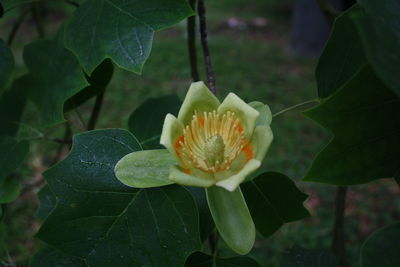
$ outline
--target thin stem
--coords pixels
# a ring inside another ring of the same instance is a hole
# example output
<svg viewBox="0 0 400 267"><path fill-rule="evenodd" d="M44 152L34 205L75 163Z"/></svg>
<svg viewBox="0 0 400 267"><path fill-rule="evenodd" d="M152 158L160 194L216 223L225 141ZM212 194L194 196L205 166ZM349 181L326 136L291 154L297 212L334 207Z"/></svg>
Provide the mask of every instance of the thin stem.
<svg viewBox="0 0 400 267"><path fill-rule="evenodd" d="M322 13L323 13L327 21L330 25L333 25L334 21L340 14L333 6L331 2L328 0L316 0Z"/></svg>
<svg viewBox="0 0 400 267"><path fill-rule="evenodd" d="M76 2L72 0L66 0L67 3L72 5L76 7L79 7L79 3Z"/></svg>
<svg viewBox="0 0 400 267"><path fill-rule="evenodd" d="M347 187L339 186L336 191L335 204L335 219L333 231L332 250L333 254L336 256L339 261L340 265L344 267L347 266L345 248L345 233L344 220L346 200L347 191Z"/></svg>
<svg viewBox="0 0 400 267"><path fill-rule="evenodd" d="M42 23L40 14L38 14L39 12L38 7L37 5L33 5L31 9L32 15L32 17L35 23L36 28L39 38L44 38L45 34L44 28Z"/></svg>
<svg viewBox="0 0 400 267"><path fill-rule="evenodd" d="M196 41L196 31L195 33L196 25L196 15L193 15L187 19L187 25L188 43L188 47L189 57L191 69L191 76L193 81L200 81L197 63ZM196 0L189 0L189 3L193 10L196 10Z"/></svg>
<svg viewBox="0 0 400 267"><path fill-rule="evenodd" d="M15 22L12 28L8 37L7 43L9 47L10 46L11 46L16 35L25 18L28 13L29 10L27 8L20 13L20 15Z"/></svg>
<svg viewBox="0 0 400 267"><path fill-rule="evenodd" d="M102 92L97 95L94 107L92 111L91 117L90 117L87 130L92 130L94 129L99 116L103 101L105 90L102 91Z"/></svg>
<svg viewBox="0 0 400 267"><path fill-rule="evenodd" d="M209 86L211 91L215 94L216 94L216 81L211 62L210 52L209 51L207 37L207 36L206 13L204 0L198 0L198 12L200 24L200 31L201 41L203 52L206 68L207 77Z"/></svg>
<svg viewBox="0 0 400 267"><path fill-rule="evenodd" d="M304 105L305 105L313 103L319 103L319 100L317 99L313 99L311 100L310 100L294 105L284 109L272 115L272 117L276 117L290 111L300 107Z"/></svg>

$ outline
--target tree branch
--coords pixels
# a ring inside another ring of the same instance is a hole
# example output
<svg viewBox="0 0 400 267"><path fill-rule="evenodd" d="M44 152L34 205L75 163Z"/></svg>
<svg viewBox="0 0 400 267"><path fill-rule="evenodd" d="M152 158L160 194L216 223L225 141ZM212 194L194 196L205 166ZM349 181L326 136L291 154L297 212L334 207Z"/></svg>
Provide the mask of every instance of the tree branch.
<svg viewBox="0 0 400 267"><path fill-rule="evenodd" d="M91 117L90 117L87 130L92 130L94 129L99 116L103 101L105 90L105 89L97 95L94 107L92 111Z"/></svg>
<svg viewBox="0 0 400 267"><path fill-rule="evenodd" d="M198 0L198 12L200 24L200 33L203 52L206 68L208 83L209 86L211 91L215 94L216 94L215 77L212 66L210 54L208 46L207 35L206 14L204 0Z"/></svg>
<svg viewBox="0 0 400 267"><path fill-rule="evenodd" d="M346 201L347 187L339 186L337 188L335 200L335 219L333 231L332 250L333 253L337 258L341 266L346 267L347 265L346 259L345 244L345 236L344 217Z"/></svg>
<svg viewBox="0 0 400 267"><path fill-rule="evenodd" d="M7 43L10 47L16 35L25 18L28 13L28 11L30 10L26 9L22 11L17 19L13 25L13 26L8 37Z"/></svg>
<svg viewBox="0 0 400 267"><path fill-rule="evenodd" d="M340 12L335 9L332 4L329 0L316 0L318 4L321 11L325 17L327 21L330 25L333 25L334 21L340 14Z"/></svg>
<svg viewBox="0 0 400 267"><path fill-rule="evenodd" d="M193 81L200 81L197 63L196 41L196 31L195 33L196 25L196 15L193 15L187 19L187 25L188 43L188 47L189 57L191 69L191 76ZM190 7L194 10L196 10L196 0L189 0Z"/></svg>
<svg viewBox="0 0 400 267"><path fill-rule="evenodd" d="M41 38L41 39L45 37L45 33L43 25L41 19L39 12L38 7L37 5L32 5L31 11L32 13L32 17L35 23L36 28L39 38Z"/></svg>

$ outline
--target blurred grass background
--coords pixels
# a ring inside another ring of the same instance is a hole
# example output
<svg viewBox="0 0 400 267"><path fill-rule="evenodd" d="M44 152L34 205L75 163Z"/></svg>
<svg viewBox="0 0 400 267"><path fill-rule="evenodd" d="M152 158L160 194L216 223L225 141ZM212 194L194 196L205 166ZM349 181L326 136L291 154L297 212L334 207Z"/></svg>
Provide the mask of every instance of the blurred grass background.
<svg viewBox="0 0 400 267"><path fill-rule="evenodd" d="M209 42L212 60L216 76L218 96L222 99L231 90L247 101L261 101L268 104L274 113L292 105L317 97L314 73L317 59L304 58L291 54L287 46L290 35L291 0L266 0L221 0L217 1L206 1L208 14ZM302 221L285 225L269 239L258 238L251 256L259 260L262 266L278 266L281 256L285 250L295 245L311 248L330 248L333 219L335 187L327 185L301 182L301 178L304 174L318 151L327 143L331 135L295 110L275 118L272 125L275 139L265 162L267 170L281 171L297 181L299 187L310 195L305 204L313 216ZM126 128L128 117L145 99L175 93L183 98L191 82L186 43L186 23L182 22L172 28L156 34L152 51L141 76L116 68L113 79L106 92L104 105L97 128L116 127ZM360 247L365 238L376 229L400 217L400 206L397 187L391 180L382 180L371 184L356 186L349 188L346 216L347 249L350 266L357 266ZM7 215L0 233L7 248L7 254L14 263L25 264L41 244L32 238L40 224L33 217L39 203L35 195L28 195L8 206ZM33 142L30 159L22 171L27 180L22 182L30 183L40 178L41 172L46 169L57 146L49 142ZM13 46L20 72L24 71L21 56L23 46L36 37L33 22L28 20L21 29ZM58 4L50 3L45 20L48 34L54 33L58 26L72 9ZM93 100L78 108L84 122L88 120L93 104ZM13 20L12 12L9 21L0 21L0 33L2 38L6 37ZM30 104L25 115L28 122L35 123L35 108ZM198 43L198 58L202 79L206 79L200 45ZM79 125L78 115L72 111L67 116L75 125ZM52 135L60 133L63 127L59 126L56 130L49 130ZM221 245L222 254L227 250ZM75 132L79 132L79 127L74 127Z"/></svg>

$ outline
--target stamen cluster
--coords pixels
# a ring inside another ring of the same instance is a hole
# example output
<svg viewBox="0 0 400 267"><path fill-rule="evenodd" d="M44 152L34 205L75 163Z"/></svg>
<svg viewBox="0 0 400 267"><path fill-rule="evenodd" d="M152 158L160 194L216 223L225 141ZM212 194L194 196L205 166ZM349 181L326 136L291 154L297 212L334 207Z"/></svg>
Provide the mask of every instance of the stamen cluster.
<svg viewBox="0 0 400 267"><path fill-rule="evenodd" d="M182 138L178 139L179 145L175 147L180 150L178 154L182 155L182 160L185 166L189 168L195 167L204 171L213 173L229 169L232 163L242 150L247 143L245 139L243 129L238 118L236 118L235 113L229 111L224 114L218 114L215 110L211 112L205 112L199 116L196 111L191 122L184 129Z"/></svg>

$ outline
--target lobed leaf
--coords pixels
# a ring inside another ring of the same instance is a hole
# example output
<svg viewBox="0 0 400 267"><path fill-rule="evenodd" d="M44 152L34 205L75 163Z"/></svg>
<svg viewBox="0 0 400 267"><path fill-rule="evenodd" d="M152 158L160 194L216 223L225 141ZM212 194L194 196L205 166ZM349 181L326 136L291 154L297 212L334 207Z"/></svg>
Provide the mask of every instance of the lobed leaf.
<svg viewBox="0 0 400 267"><path fill-rule="evenodd" d="M354 184L366 183L375 179L393 177L398 173L400 164L400 100L375 74L367 65L342 88L317 107L305 112L305 115L311 118L330 130L334 133L334 137L331 141L318 155L303 180L346 186Z"/></svg>
<svg viewBox="0 0 400 267"><path fill-rule="evenodd" d="M118 160L127 154L141 149L139 144L129 132L119 129L107 129L88 132L74 136L72 149L68 157L44 173L51 190L58 200L56 206L44 222L37 236L57 249L72 256L80 257L89 266L130 266L141 265L162 267L163 266L181 266L188 255L200 248L200 244L198 228L198 215L196 205L190 193L185 189L179 186L169 186L151 189L132 189L120 183L114 175L114 167Z"/></svg>
<svg viewBox="0 0 400 267"><path fill-rule="evenodd" d="M257 230L265 237L272 235L275 232L285 223L287 223L302 219L310 215L304 207L303 203L308 196L298 189L293 181L285 175L277 172L265 172L254 179L246 183L241 186L245 198Z"/></svg>
<svg viewBox="0 0 400 267"><path fill-rule="evenodd" d="M25 63L30 72L22 78L23 82L27 85L25 89L27 97L34 102L39 110L42 119L42 123L46 126L64 122L63 109L64 103L70 98L84 88L89 85L85 78L77 60L71 52L55 41L37 41L26 46L23 54Z"/></svg>
<svg viewBox="0 0 400 267"><path fill-rule="evenodd" d="M176 116L182 103L180 99L175 95L169 95L157 98L151 98L145 101L130 115L128 123L128 128L138 139L144 149L159 149L164 147L160 145L160 141L161 133L165 117L169 113Z"/></svg>
<svg viewBox="0 0 400 267"><path fill-rule="evenodd" d="M375 72L384 83L400 97L400 77L397 72L400 68L400 55L398 52L400 49L400 2L396 0L360 0L359 3L365 10L359 10L351 15L358 28L366 55Z"/></svg>
<svg viewBox="0 0 400 267"><path fill-rule="evenodd" d="M133 72L140 73L144 63L150 53L154 32L172 25L193 14L191 9L185 0L149 0L143 1L129 0L125 1L117 0L87 0L80 5L65 26L64 33L64 40L66 47L70 49L78 58L86 73L91 74L94 69L106 58L110 58L120 67Z"/></svg>

